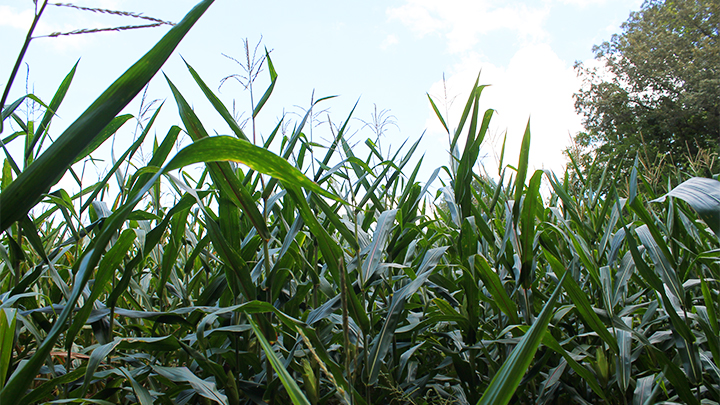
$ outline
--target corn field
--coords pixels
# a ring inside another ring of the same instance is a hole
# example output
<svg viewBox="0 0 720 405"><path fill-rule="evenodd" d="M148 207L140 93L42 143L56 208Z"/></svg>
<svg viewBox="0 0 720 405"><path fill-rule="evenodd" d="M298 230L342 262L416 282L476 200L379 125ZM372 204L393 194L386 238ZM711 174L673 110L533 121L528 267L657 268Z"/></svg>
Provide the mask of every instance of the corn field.
<svg viewBox="0 0 720 405"><path fill-rule="evenodd" d="M5 151L0 198L0 399L2 405L43 403L139 404L585 404L720 403L720 181L679 172L662 192L637 163L630 179L619 179L603 166L600 184L591 184L587 172L557 174L528 168L531 137L529 122L517 161L501 161L497 178L477 173L478 156L494 111L479 111L482 86L475 82L459 122L447 122L430 96L428 100L449 136L448 165L435 170L429 179L418 179L423 159L416 157L419 140L409 141L388 157L369 139L367 156L358 155L348 139L353 111L328 130L326 145L308 137L313 106L331 101L318 99L298 121L256 130L255 119L272 93L278 74L268 53L264 60L270 84L249 113L253 133L246 132L187 60L188 73L207 99L188 101L169 77L164 78L174 97L156 109L133 145L115 161L101 180L72 195L55 184L79 162L87 158L133 116L119 113L148 83L213 0L203 0L119 78L61 134L50 134L50 122L72 83L74 67L48 102L29 94L2 106L2 146ZM227 126L207 129L189 105L208 102ZM45 109L40 123L23 119L17 108L28 99ZM182 122L165 129L152 126L159 113L176 107ZM150 162L139 166L133 156L145 141L153 144ZM181 136L189 136L193 142L172 155ZM4 146L23 142L21 155L12 155ZM167 135L149 139L151 131Z"/></svg>

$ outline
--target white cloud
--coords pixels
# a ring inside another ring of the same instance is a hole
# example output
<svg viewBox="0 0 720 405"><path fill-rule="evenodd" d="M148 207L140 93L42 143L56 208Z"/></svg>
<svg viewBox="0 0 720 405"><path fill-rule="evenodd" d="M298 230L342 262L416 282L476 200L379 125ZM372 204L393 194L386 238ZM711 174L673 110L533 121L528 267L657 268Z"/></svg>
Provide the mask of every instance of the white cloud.
<svg viewBox="0 0 720 405"><path fill-rule="evenodd" d="M34 13L32 7L21 11L9 6L0 6L0 26L7 26L19 29L27 30L31 24L34 17Z"/></svg>
<svg viewBox="0 0 720 405"><path fill-rule="evenodd" d="M603 4L607 3L608 0L560 0L559 2L563 4L568 4L583 7L595 4Z"/></svg>
<svg viewBox="0 0 720 405"><path fill-rule="evenodd" d="M390 47L399 43L399 41L396 35L391 34L387 36L386 37L381 44L380 47L382 50L386 50Z"/></svg>
<svg viewBox="0 0 720 405"><path fill-rule="evenodd" d="M581 121L574 111L573 93L579 88L579 81L571 65L561 60L547 44L536 44L523 47L516 52L506 67L497 66L484 60L480 54L472 52L461 62L453 67L446 81L448 98L456 96L449 108L450 119L449 126L456 125L461 115L471 87L480 71L480 84L491 84L483 92L481 98L481 111L492 107L497 112L492 119L481 154L488 157L483 161L489 173L495 173L504 135L507 130L507 139L504 163L516 165L519 154L519 148L528 119L530 119L531 139L530 169L544 168L559 171L565 166L565 159L561 151L569 144L570 136L581 130ZM427 125L429 134L433 136L439 147L447 148L447 136L431 110ZM430 93L443 112L443 81L433 83Z"/></svg>
<svg viewBox="0 0 720 405"><path fill-rule="evenodd" d="M399 7L387 9L389 19L399 21L421 36L433 33L443 34L448 39L448 47L451 54L470 50L479 40L479 36L500 29L509 29L515 32L523 42L532 42L546 38L547 34L543 27L543 22L549 11L549 7L533 8L522 3L494 6L492 1L484 0L448 0L441 2L433 0L407 0L405 4Z"/></svg>

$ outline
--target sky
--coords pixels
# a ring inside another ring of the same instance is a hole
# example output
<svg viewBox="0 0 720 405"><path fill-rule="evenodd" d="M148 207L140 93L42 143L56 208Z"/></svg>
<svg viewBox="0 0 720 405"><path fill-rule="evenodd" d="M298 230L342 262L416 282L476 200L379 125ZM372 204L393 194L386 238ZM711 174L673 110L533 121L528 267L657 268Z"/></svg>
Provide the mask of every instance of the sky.
<svg viewBox="0 0 720 405"><path fill-rule="evenodd" d="M642 0L402 0L351 2L335 1L284 1L248 2L216 0L183 40L162 70L187 98L210 133L229 134L229 130L198 89L183 62L183 57L231 110L246 112L239 119L247 118L250 107L249 93L233 78L220 85L223 78L243 71L235 61L245 60L244 39L248 41L251 53L259 43L259 54L267 47L279 78L273 94L258 117L257 136L268 136L283 115L297 121L314 99L334 95L339 97L320 102L314 110L318 115L311 132L320 143L329 138L328 116L335 126L344 121L357 102L351 123L352 142L359 144L376 135L363 123L372 121L373 111L388 119L379 143L383 154L394 153L406 139L410 145L423 136L416 155L425 154L420 178L427 179L435 168L448 164L448 137L431 108L426 93L434 99L451 128L456 125L475 79L480 75L480 84L490 84L482 93L480 108L496 110L480 157L486 171L496 174L502 137L507 136L504 164L516 165L524 129L530 121L531 137L530 168L561 171L567 162L561 151L569 144L572 135L582 130L581 118L575 113L573 95L582 85L573 66L576 61L593 64L592 46L610 39L633 10L639 9ZM48 103L64 76L79 61L73 84L53 123L52 133L57 137L94 99L165 34L170 27L48 38L48 33L137 24L141 20L87 12L65 7L47 6L7 103L30 91ZM35 11L32 0L0 0L0 85L4 88ZM129 11L177 23L198 2L193 0L72 0L73 5ZM145 107L152 100L166 101L152 133L162 138L172 124L180 124L177 108L162 73L152 79L145 98ZM128 122L102 150L100 156L119 156L132 142L138 127ZM269 83L268 72L263 69L254 85L254 96L257 101ZM140 97L126 111L140 117ZM79 167L77 171L103 170L102 165Z"/></svg>

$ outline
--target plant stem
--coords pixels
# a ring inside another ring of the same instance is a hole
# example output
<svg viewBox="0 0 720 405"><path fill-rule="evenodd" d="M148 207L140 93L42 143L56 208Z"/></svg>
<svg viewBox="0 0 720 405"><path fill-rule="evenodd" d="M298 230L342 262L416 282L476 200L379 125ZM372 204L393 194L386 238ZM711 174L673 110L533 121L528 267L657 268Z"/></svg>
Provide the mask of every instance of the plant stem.
<svg viewBox="0 0 720 405"><path fill-rule="evenodd" d="M340 270L341 294L342 316L345 358L344 362L346 379L350 382L350 364L351 350L349 338L349 321L348 317L347 294L348 294L346 280L346 271L341 257L338 261L338 266ZM350 396L351 400L351 405L354 401L352 394L352 392Z"/></svg>

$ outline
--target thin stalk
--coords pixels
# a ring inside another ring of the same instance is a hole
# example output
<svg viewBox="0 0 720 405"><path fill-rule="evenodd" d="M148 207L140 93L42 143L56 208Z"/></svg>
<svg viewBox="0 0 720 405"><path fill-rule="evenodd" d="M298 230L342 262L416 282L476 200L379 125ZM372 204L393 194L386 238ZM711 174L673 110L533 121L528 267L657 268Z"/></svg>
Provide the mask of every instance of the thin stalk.
<svg viewBox="0 0 720 405"><path fill-rule="evenodd" d="M66 347L67 351L65 369L68 373L71 371L72 362L71 358L72 350L72 341L68 341L70 342L66 342ZM70 384L64 384L63 398L67 398L69 393ZM72 313L68 318L68 326L72 325L73 321Z"/></svg>
<svg viewBox="0 0 720 405"><path fill-rule="evenodd" d="M240 358L240 349L239 351L240 338L237 334L233 334L234 339L235 365L239 370ZM234 325L240 325L240 315L237 311L233 311L231 322ZM233 305L238 305L238 296L236 295L233 301Z"/></svg>
<svg viewBox="0 0 720 405"><path fill-rule="evenodd" d="M272 306L272 283L271 270L268 240L263 238L263 245L264 263L266 278L267 300ZM273 371L269 356L266 356L266 371L267 387L270 387L273 381ZM264 204L263 215L265 223L267 223L268 214L267 209L267 198L264 198ZM266 314L269 323L271 324L272 320L272 313ZM270 405L274 404L274 397L270 397ZM254 118L253 120L253 127L254 125Z"/></svg>
<svg viewBox="0 0 720 405"><path fill-rule="evenodd" d="M245 46L247 65L246 70L248 74L247 84L245 86L249 93L251 107L250 111L254 112L255 108L253 88L253 83L255 78L253 74L255 64L254 55L252 60L249 53L249 45L247 39L245 39ZM268 245L269 241L263 238L262 244L263 246L264 264L267 290L266 300L272 305L272 282L269 249ZM273 371L269 356L266 356L266 363L265 361L267 387L269 388L273 381ZM256 120L253 113L251 119L253 144L257 144L257 139ZM263 195L263 220L267 224L268 214L267 208L268 198ZM260 179L262 191L265 189L266 185L262 174L258 173ZM272 318L272 314L267 314L268 323L271 323ZM270 405L274 405L274 397L270 397Z"/></svg>
<svg viewBox="0 0 720 405"><path fill-rule="evenodd" d="M346 271L341 257L338 261L338 267L340 268L341 294L342 316L343 330L345 353L345 357L344 361L346 378L350 381L350 364L351 350L349 336L349 321L348 317L347 294L348 294L346 280ZM351 393L351 404L354 403L354 399Z"/></svg>
<svg viewBox="0 0 720 405"><path fill-rule="evenodd" d="M368 351L369 343L369 336L363 332L364 344L364 360L365 368L367 376L366 377L365 392L366 402L371 404L370 392L369 377L370 370L368 366L369 362L369 356Z"/></svg>
<svg viewBox="0 0 720 405"><path fill-rule="evenodd" d="M19 284L23 276L22 270L20 268L21 259L22 255L13 254L9 257L11 257L12 265L15 271L14 284L16 286ZM22 228L18 222L12 226L16 229L16 237L18 249L20 251L22 251L21 245L22 243ZM9 238L12 238L12 230L8 235Z"/></svg>
<svg viewBox="0 0 720 405"><path fill-rule="evenodd" d="M531 326L532 324L532 317L530 305L530 299L529 295L528 290L523 288L522 291L522 295L524 300L524 304L525 308L524 313L526 325Z"/></svg>
<svg viewBox="0 0 720 405"><path fill-rule="evenodd" d="M310 273L310 277L312 277L313 281L313 290L312 295L313 305L313 309L318 308L319 304L319 298L318 294L320 281L315 272L318 267L318 247L316 239L313 244L313 260L312 265L314 266ZM320 381L321 374L319 364L314 369L315 373L315 377L316 381Z"/></svg>
<svg viewBox="0 0 720 405"><path fill-rule="evenodd" d="M357 204L355 190L350 180L349 169L346 175L349 190L351 194L352 204L353 209L347 211L352 213L353 218L355 245L359 247L355 251L355 255L358 260L357 270L359 275L359 279L361 283L365 281L362 278L362 259L360 255L360 250L358 220L358 214L360 210L357 208ZM369 392L369 370L368 366L369 360L368 347L368 337L365 331L362 331L363 335L363 353L365 369L367 373L365 388L366 403L371 403ZM361 284L362 297L364 301L363 304L367 302L367 295L363 285ZM355 356L355 373L359 369L358 364L359 360L358 356ZM348 377L350 384L354 384L355 378L351 378L348 374ZM362 380L362 372L360 377Z"/></svg>

